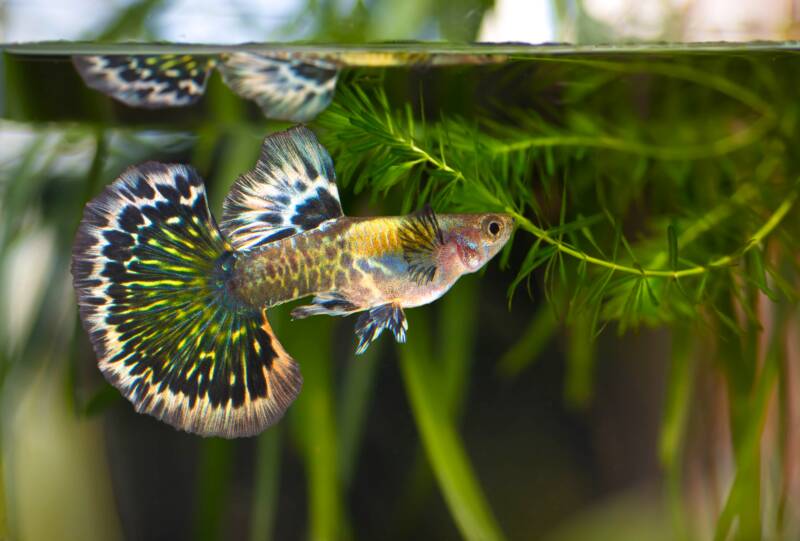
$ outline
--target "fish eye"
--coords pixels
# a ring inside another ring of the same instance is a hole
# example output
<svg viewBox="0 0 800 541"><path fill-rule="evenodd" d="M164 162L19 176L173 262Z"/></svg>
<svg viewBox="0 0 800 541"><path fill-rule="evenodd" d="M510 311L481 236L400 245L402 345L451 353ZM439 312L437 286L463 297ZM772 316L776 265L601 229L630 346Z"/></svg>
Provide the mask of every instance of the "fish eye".
<svg viewBox="0 0 800 541"><path fill-rule="evenodd" d="M503 229L503 225L497 218L492 216L485 220L483 224L483 230L490 238L494 239L499 236Z"/></svg>

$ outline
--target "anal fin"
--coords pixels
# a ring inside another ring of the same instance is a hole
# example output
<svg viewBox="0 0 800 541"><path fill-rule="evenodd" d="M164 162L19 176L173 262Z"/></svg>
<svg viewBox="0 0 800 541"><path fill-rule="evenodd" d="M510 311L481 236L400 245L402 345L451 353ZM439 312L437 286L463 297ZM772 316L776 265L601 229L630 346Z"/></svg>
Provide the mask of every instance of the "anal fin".
<svg viewBox="0 0 800 541"><path fill-rule="evenodd" d="M408 325L404 312L401 306L397 304L391 303L377 306L362 314L357 321L355 331L359 341L355 354L360 354L364 353L372 341L376 340L385 329L389 329L394 335L397 342L404 343L406 339L406 333Z"/></svg>

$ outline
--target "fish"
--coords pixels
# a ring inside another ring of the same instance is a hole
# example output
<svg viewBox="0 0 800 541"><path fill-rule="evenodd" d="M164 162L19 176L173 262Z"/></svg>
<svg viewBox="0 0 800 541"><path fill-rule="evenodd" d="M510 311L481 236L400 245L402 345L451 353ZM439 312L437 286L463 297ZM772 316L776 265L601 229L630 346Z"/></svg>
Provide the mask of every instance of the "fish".
<svg viewBox="0 0 800 541"><path fill-rule="evenodd" d="M73 55L72 62L87 86L104 93L128 106L152 109L189 106L198 102L204 94L211 71L217 68L227 86L240 97L256 102L267 118L295 122L309 122L328 107L333 99L339 74L346 67L432 66L497 63L507 61L507 55L495 54L431 53L420 51L332 51L321 53L302 51L275 50L267 52L236 51L210 55Z"/></svg>
<svg viewBox="0 0 800 541"><path fill-rule="evenodd" d="M507 242L515 225L511 216L503 213L437 214L428 206L406 216L353 217L343 214L332 159L311 130L301 125L265 137L256 167L238 177L224 201L222 219L218 225L209 209L203 179L188 165L150 162L130 167L86 205L73 245L71 272L81 320L96 353L100 372L142 413L151 415L177 428L198 435L231 438L253 436L278 422L302 388L300 367L278 340L266 316L269 308L310 296L311 301L290 311L294 320L318 315L341 316L356 314L356 353L361 353L387 329L399 343L405 342L408 325L404 310L427 304L444 295L462 275L479 271Z"/></svg>

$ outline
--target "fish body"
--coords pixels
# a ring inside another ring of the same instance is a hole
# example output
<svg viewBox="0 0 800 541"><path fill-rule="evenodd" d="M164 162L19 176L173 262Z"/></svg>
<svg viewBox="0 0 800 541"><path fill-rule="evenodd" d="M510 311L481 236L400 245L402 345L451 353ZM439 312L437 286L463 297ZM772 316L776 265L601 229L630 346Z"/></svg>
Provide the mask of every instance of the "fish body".
<svg viewBox="0 0 800 541"><path fill-rule="evenodd" d="M397 230L403 218L354 218L342 217L315 229L273 242L242 254L236 260L230 282L233 294L250 305L265 305L269 307L306 296L336 292L351 299L356 306L367 306L386 296L392 284L407 277L409 265L402 257Z"/></svg>
<svg viewBox="0 0 800 541"><path fill-rule="evenodd" d="M443 215L436 218L442 230L441 260L429 277L421 275L406 258L409 229L419 216L364 218L342 217L313 230L282 239L236 256L228 283L230 294L247 305L270 307L310 295L335 295L345 298L356 307L370 307L387 303L394 303L404 308L420 306L435 300L445 293L467 269L460 258L446 256L448 238L453 235L463 235L461 228L467 229L483 215ZM511 228L503 215L489 215L488 220L495 219L509 232Z"/></svg>
<svg viewBox="0 0 800 541"><path fill-rule="evenodd" d="M387 328L399 342L405 341L407 326L404 309L426 304L442 296L462 275L478 270L505 245L514 226L510 217L500 213L436 215L430 208L405 216L364 218L344 216L339 200L332 160L308 129L300 127L266 137L256 168L238 178L227 198L219 228L209 212L202 180L187 166L150 163L131 168L87 205L74 245L72 271L82 319L95 348L102 373L138 408L184 430L200 434L233 437L253 435L278 421L303 385L298 365L278 341L267 321L266 309L297 299L313 296L311 303L293 309L293 318L321 315L343 316L359 313L356 328L359 354Z"/></svg>

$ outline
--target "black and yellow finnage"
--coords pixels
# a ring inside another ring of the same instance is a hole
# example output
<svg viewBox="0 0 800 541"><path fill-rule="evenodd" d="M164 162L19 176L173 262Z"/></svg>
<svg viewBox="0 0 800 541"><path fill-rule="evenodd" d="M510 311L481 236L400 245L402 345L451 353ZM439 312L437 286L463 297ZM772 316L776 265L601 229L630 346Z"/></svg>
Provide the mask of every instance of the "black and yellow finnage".
<svg viewBox="0 0 800 541"><path fill-rule="evenodd" d="M279 418L298 393L302 380L298 367L274 337L263 309L244 309L226 300L217 260L231 249L221 236L208 209L203 183L192 169L184 166L149 163L130 169L87 206L75 243L72 270L82 318L97 353L101 372L140 410L185 430L206 435L241 436L255 434Z"/></svg>
<svg viewBox="0 0 800 541"><path fill-rule="evenodd" d="M277 49L258 52L244 51L231 51L213 55L75 55L72 62L88 86L106 94L131 107L156 108L189 106L201 99L213 68L217 68L227 86L240 96L257 103L268 118L299 122L311 121L331 103L341 68L362 66L377 67L415 65L419 66L496 63L507 60L506 55L475 55L456 53L442 53L386 51L343 51L320 54L304 51L288 51Z"/></svg>
<svg viewBox="0 0 800 541"><path fill-rule="evenodd" d="M444 294L461 275L481 268L511 236L512 220L504 214L436 215L430 209L407 216L358 218L344 216L339 200L332 160L310 130L300 127L267 137L257 167L238 178L226 200L220 229L209 212L202 180L188 166L148 163L129 169L87 205L75 240L72 271L82 319L98 357L101 371L137 408L178 428L203 435L233 437L253 435L278 421L303 385L299 368L274 336L266 317L266 308L313 294L312 302L291 312L296 319L319 314L342 316L360 312L356 327L360 353L386 329L404 342L407 325L403 309L429 303Z"/></svg>

